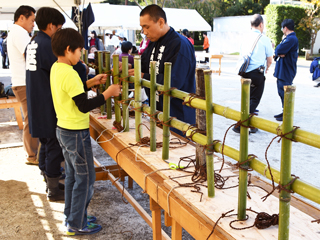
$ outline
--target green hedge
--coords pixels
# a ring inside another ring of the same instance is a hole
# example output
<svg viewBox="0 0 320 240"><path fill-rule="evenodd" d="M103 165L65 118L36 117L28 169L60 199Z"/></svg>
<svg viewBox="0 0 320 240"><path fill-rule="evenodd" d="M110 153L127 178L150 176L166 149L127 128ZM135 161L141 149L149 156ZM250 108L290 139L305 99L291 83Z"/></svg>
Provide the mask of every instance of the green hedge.
<svg viewBox="0 0 320 240"><path fill-rule="evenodd" d="M298 28L298 25L301 19L307 15L305 10L306 9L298 6L270 4L265 8L265 12L267 20L267 35L276 46L281 42L283 34L281 30L281 24L283 20L288 18L293 20L295 24L295 30L297 37L299 41L299 54L303 55L305 53L300 50L304 48L310 49L310 43L311 37L309 32Z"/></svg>

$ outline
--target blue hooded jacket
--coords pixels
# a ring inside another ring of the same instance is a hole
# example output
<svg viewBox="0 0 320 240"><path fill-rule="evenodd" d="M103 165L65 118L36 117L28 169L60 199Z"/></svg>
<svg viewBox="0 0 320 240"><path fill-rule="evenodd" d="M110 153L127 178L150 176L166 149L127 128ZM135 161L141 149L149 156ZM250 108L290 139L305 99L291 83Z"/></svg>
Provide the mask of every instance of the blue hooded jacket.
<svg viewBox="0 0 320 240"><path fill-rule="evenodd" d="M295 32L291 32L293 33L288 34L276 48L275 51L276 66L275 68L274 77L283 81L289 85L291 85L296 74L297 68L297 62L299 47L298 39L297 38ZM286 55L283 57L279 57L279 55Z"/></svg>
<svg viewBox="0 0 320 240"><path fill-rule="evenodd" d="M318 58L315 58L312 62L310 66L310 73L313 73L312 78L312 80L315 80L320 77L320 57L316 57Z"/></svg>

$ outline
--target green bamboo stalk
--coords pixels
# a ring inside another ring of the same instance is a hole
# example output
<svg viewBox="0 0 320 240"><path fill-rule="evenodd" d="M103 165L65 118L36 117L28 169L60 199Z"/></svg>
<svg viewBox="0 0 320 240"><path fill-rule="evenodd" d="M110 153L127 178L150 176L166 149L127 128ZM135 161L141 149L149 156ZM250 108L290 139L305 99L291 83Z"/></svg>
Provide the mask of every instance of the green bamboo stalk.
<svg viewBox="0 0 320 240"><path fill-rule="evenodd" d="M84 49L83 51L83 55L81 55L85 57L83 57L84 59L83 60L86 65L88 65L88 50Z"/></svg>
<svg viewBox="0 0 320 240"><path fill-rule="evenodd" d="M102 51L98 51L98 70L99 74L103 73L103 58ZM100 84L99 87L99 93L102 94L105 88L104 84ZM103 105L102 104L100 108L101 112L101 115L105 115L105 104L104 104Z"/></svg>
<svg viewBox="0 0 320 240"><path fill-rule="evenodd" d="M141 89L142 91L141 84L141 60L139 55L136 55L134 58L134 69L135 97L135 108L141 108L142 104L142 100ZM135 111L135 119L136 137L136 141L139 142L143 136L142 125L141 126L142 120L142 113L140 109L137 111Z"/></svg>
<svg viewBox="0 0 320 240"><path fill-rule="evenodd" d="M290 204L291 194L281 189L279 196L280 201L279 204L279 227L278 240L289 240L289 230L290 208ZM293 128L294 97L296 88L293 86L284 86L284 106L283 117L282 132L285 133L290 132ZM283 186L287 184L291 181L291 163L292 145L292 141L285 138L282 139L281 154L280 184ZM285 137L292 138L292 133ZM289 190L292 188L288 185L287 189Z"/></svg>
<svg viewBox="0 0 320 240"><path fill-rule="evenodd" d="M163 125L163 140L162 155L162 159L165 160L169 159L169 152L170 132L170 128L171 127L165 126L170 124L166 123L166 125ZM164 91L168 91L171 88L171 71L172 63L166 62L164 64ZM163 122L167 122L169 120L170 116L170 97L168 92L167 93L163 95Z"/></svg>
<svg viewBox="0 0 320 240"><path fill-rule="evenodd" d="M105 86L105 89L109 88L111 81L110 77L111 71L110 73L111 68L110 63L110 52L108 51L106 52L105 53L105 69L108 75L107 78ZM108 98L106 101L106 105L107 119L111 119L112 117L112 109L111 98Z"/></svg>
<svg viewBox="0 0 320 240"><path fill-rule="evenodd" d="M238 201L238 220L243 220L246 218L247 188L247 171L240 168L239 171L239 178ZM241 121L247 120L249 116L250 94L250 89L251 79L241 79ZM248 147L249 133L249 129L241 126L240 129L240 150L239 161L240 163L246 161L248 158ZM249 121L241 123L246 126L249 126ZM244 167L250 164L245 164L241 166Z"/></svg>
<svg viewBox="0 0 320 240"><path fill-rule="evenodd" d="M208 147L206 150L206 161L207 175L208 193L208 197L214 197L215 195L215 190L214 171L214 167L213 160L214 162L213 151L213 146L210 146L212 144L213 140L213 119L212 98L212 82L211 77L212 71L210 70L205 70L204 73L205 85L206 109L206 122L207 144L210 148Z"/></svg>
<svg viewBox="0 0 320 240"><path fill-rule="evenodd" d="M129 132L129 118L128 105L129 101L127 100L125 104L123 104L123 122L124 132ZM122 78L124 78L128 76L128 56L123 56L122 59ZM122 100L124 100L128 99L129 84L128 83L126 79L125 78L122 82Z"/></svg>
<svg viewBox="0 0 320 240"><path fill-rule="evenodd" d="M150 70L151 68L150 75L150 114L154 116L153 118L150 118L150 151L152 152L156 151L156 120L152 119L155 118L154 114L156 113L156 61L151 61L150 64Z"/></svg>
<svg viewBox="0 0 320 240"><path fill-rule="evenodd" d="M115 54L113 56L113 83L115 84L119 84L119 55ZM114 103L115 113L115 121L119 123L121 122L121 111L119 103L120 97L120 96L114 98L115 104Z"/></svg>

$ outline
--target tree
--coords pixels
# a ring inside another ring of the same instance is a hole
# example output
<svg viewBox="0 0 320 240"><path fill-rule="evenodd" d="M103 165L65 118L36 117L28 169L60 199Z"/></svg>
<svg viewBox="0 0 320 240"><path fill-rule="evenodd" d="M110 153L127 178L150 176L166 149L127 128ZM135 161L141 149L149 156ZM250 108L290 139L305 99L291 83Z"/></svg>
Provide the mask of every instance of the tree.
<svg viewBox="0 0 320 240"><path fill-rule="evenodd" d="M320 0L312 0L311 3L312 4L314 5L314 8L310 8L306 9L307 16L301 20L299 24L299 28L303 29L305 31L309 31L311 36L311 41L310 46L311 44L311 50L310 54L313 55L313 49L317 35L317 34L320 29L319 10Z"/></svg>

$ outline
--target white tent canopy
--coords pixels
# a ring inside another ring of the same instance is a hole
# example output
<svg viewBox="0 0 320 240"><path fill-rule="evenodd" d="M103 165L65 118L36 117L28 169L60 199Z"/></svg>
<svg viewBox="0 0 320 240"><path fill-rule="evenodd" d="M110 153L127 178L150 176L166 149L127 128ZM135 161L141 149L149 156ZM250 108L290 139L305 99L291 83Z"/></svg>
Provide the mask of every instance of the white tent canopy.
<svg viewBox="0 0 320 240"><path fill-rule="evenodd" d="M11 7L16 9L17 8L22 5L28 5L37 8L46 6L47 7L61 7L64 9L71 9L72 6L77 6L78 4L77 3L81 4L85 3L86 6L89 2L94 3L100 2L103 0L93 0L89 1L79 0L26 0L0 0L0 4L1 8L9 8Z"/></svg>
<svg viewBox="0 0 320 240"><path fill-rule="evenodd" d="M118 29L137 30L141 29L139 21L140 8L137 6L115 5L111 5L107 3L102 4L92 4L92 8L95 16L95 21L90 27L90 29ZM164 8L165 13L166 11L167 20L168 24L172 27L177 31L184 29L188 29L190 31L211 31L211 27L201 16L196 10L192 9L186 9Z"/></svg>

